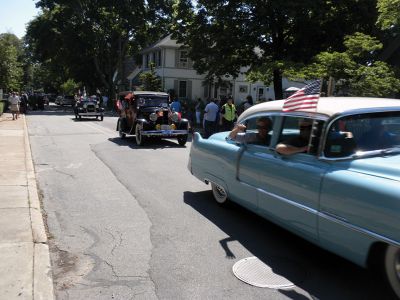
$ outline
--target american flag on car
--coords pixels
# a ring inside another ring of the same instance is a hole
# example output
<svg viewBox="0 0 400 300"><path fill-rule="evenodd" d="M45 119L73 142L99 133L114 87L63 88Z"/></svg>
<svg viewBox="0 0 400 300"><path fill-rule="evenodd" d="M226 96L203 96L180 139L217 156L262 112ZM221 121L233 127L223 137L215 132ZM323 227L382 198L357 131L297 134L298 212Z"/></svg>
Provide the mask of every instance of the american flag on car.
<svg viewBox="0 0 400 300"><path fill-rule="evenodd" d="M314 111L317 107L320 94L321 80L315 80L298 91L286 99L283 106L282 111L286 112L297 111L299 110L304 111Z"/></svg>

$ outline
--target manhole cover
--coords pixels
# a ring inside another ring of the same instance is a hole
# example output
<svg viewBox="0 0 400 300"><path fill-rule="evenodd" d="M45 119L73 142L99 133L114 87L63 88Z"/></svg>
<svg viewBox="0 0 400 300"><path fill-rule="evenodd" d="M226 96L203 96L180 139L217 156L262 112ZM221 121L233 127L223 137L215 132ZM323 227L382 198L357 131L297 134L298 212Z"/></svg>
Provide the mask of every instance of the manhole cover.
<svg viewBox="0 0 400 300"><path fill-rule="evenodd" d="M268 261L269 266L256 257L249 257L241 260L234 264L232 269L235 276L241 280L253 286L270 288L275 289L289 289L295 286L294 282L299 283L305 276L305 270L292 261L280 258L274 258Z"/></svg>

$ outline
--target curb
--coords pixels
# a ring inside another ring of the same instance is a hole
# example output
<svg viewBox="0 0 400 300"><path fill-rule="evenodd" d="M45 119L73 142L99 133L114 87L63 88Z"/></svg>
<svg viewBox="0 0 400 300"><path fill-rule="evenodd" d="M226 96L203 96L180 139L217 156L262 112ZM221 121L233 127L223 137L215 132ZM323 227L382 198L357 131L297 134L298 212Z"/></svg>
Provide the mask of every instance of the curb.
<svg viewBox="0 0 400 300"><path fill-rule="evenodd" d="M32 233L34 246L33 269L33 299L55 299L54 294L53 280L52 278L50 256L48 242L42 215L41 210L36 181L32 156L28 134L28 130L25 115L23 115L24 125L25 157L27 176L27 184Z"/></svg>

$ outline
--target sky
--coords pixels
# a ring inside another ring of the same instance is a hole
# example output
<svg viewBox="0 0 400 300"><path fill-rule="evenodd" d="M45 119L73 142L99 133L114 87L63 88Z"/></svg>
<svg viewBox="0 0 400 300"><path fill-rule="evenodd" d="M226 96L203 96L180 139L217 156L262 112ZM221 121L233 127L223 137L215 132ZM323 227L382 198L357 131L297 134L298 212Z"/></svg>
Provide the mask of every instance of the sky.
<svg viewBox="0 0 400 300"><path fill-rule="evenodd" d="M22 38L25 34L26 28L26 24L31 20L38 14L39 10L35 7L35 3L38 0L0 0L0 33L5 33L9 32L15 34L18 38Z"/></svg>

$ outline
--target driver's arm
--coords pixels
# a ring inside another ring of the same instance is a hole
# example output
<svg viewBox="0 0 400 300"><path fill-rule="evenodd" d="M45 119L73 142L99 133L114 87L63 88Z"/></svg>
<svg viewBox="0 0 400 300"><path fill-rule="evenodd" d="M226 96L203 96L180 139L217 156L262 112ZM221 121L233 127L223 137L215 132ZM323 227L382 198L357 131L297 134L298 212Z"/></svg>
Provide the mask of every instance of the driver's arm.
<svg viewBox="0 0 400 300"><path fill-rule="evenodd" d="M308 146L299 147L293 146L289 144L284 143L280 143L276 146L276 150L279 154L286 155L291 155L293 154L307 152L308 150Z"/></svg>
<svg viewBox="0 0 400 300"><path fill-rule="evenodd" d="M230 139L235 139L238 133L241 132L245 132L246 128L246 126L242 124L236 124L235 126L230 133L229 136Z"/></svg>

